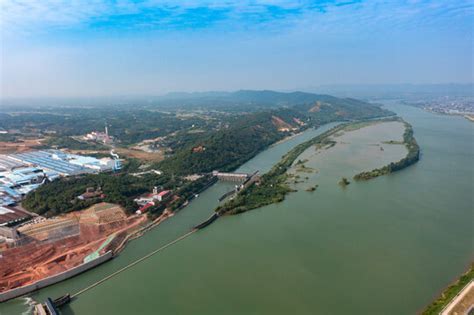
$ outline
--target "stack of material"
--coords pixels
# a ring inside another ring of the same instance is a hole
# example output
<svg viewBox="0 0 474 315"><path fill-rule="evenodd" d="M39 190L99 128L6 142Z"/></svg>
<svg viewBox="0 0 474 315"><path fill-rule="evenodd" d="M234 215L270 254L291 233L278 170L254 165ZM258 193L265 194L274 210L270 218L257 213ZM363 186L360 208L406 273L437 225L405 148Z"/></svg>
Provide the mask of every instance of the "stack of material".
<svg viewBox="0 0 474 315"><path fill-rule="evenodd" d="M92 206L81 213L80 220L80 224L97 224L95 225L109 224L115 222L124 222L127 218L123 210L120 206L112 204L102 202Z"/></svg>
<svg viewBox="0 0 474 315"><path fill-rule="evenodd" d="M55 218L46 220L32 224L27 224L17 229L21 236L25 236L34 239L38 241L53 241L61 239L78 235L80 233L78 220L74 218Z"/></svg>

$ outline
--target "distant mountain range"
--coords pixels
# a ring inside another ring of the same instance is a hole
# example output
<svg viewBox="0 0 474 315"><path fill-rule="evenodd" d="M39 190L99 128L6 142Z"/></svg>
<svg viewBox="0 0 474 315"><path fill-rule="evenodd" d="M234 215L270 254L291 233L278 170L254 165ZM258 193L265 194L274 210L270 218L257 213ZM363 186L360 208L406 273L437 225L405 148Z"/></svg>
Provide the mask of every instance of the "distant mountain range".
<svg viewBox="0 0 474 315"><path fill-rule="evenodd" d="M98 97L57 98L59 97L43 98L0 99L0 111L4 108L17 106L26 107L53 107L62 106L66 107L77 106L125 106L129 105L151 107L158 105L162 107L188 106L201 106L224 107L235 104L263 107L286 106L308 102L330 100L335 96L345 98L371 100L390 98L409 100L424 98L424 99L437 98L444 96L463 97L474 97L474 84L375 84L373 85L324 85L304 88L303 91L291 92L280 92L269 90L241 90L233 92L212 91L206 92L174 92L159 96L155 95L131 95Z"/></svg>

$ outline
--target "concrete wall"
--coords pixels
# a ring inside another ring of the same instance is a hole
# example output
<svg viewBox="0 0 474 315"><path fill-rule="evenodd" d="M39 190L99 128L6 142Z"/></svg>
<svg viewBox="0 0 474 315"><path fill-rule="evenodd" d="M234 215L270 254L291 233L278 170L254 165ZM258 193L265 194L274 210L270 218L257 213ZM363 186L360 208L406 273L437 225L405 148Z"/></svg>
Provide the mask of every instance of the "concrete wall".
<svg viewBox="0 0 474 315"><path fill-rule="evenodd" d="M6 227L0 226L0 236L2 236L6 238L13 239L13 240L17 238L18 238L18 234L15 228L10 227Z"/></svg>
<svg viewBox="0 0 474 315"><path fill-rule="evenodd" d="M1 293L0 294L0 303L20 296L37 290L56 283L65 280L94 267L107 261L112 258L112 252L110 251L94 260L82 264L78 266L58 274L49 277L38 281L32 284L25 286L20 287Z"/></svg>

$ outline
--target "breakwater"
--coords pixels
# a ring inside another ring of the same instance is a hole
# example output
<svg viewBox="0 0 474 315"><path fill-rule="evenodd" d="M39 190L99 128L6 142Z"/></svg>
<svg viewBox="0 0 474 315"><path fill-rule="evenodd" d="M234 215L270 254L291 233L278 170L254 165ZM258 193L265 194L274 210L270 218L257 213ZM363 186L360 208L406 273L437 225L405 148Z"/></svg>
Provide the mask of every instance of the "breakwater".
<svg viewBox="0 0 474 315"><path fill-rule="evenodd" d="M220 215L217 213L215 213L208 218L208 219L203 222L199 224L194 227L194 230L199 230L204 228L208 226L218 219Z"/></svg>
<svg viewBox="0 0 474 315"><path fill-rule="evenodd" d="M220 202L230 196L238 192L237 191L236 189L229 191L225 193L220 197L218 199L219 203Z"/></svg>
<svg viewBox="0 0 474 315"><path fill-rule="evenodd" d="M171 242L155 250L141 258L136 260L115 272L100 280L90 285L71 295L71 299L75 298L84 293L90 290L104 282L116 276L130 268L147 259L151 257L161 251L171 246L184 239L192 234L198 230L192 230Z"/></svg>

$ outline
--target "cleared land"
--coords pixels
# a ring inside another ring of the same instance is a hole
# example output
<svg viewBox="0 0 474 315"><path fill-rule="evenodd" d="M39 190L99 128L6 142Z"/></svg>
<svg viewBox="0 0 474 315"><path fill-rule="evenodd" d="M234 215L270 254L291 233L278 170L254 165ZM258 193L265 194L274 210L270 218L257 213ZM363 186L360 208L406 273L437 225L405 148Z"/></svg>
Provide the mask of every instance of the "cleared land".
<svg viewBox="0 0 474 315"><path fill-rule="evenodd" d="M124 148L114 148L114 151L122 158L133 158L149 162L158 162L164 160L164 155L162 151L156 152L147 152L140 150ZM67 150L67 151L75 154L90 155L95 155L99 154L108 156L110 154L110 150Z"/></svg>
<svg viewBox="0 0 474 315"><path fill-rule="evenodd" d="M121 207L113 204L99 203L83 211L71 213L53 219L41 220L23 226L18 229L21 236L17 246L3 251L0 257L0 293L18 287L30 284L44 278L78 266L92 257L100 255L110 250L115 251L128 234L137 230L147 221L146 216L140 216L134 215L127 217Z"/></svg>
<svg viewBox="0 0 474 315"><path fill-rule="evenodd" d="M42 146L42 141L44 141L44 139L36 139L32 140L24 140L12 142L0 142L0 154L5 154L20 153L32 150L36 148L37 147Z"/></svg>

